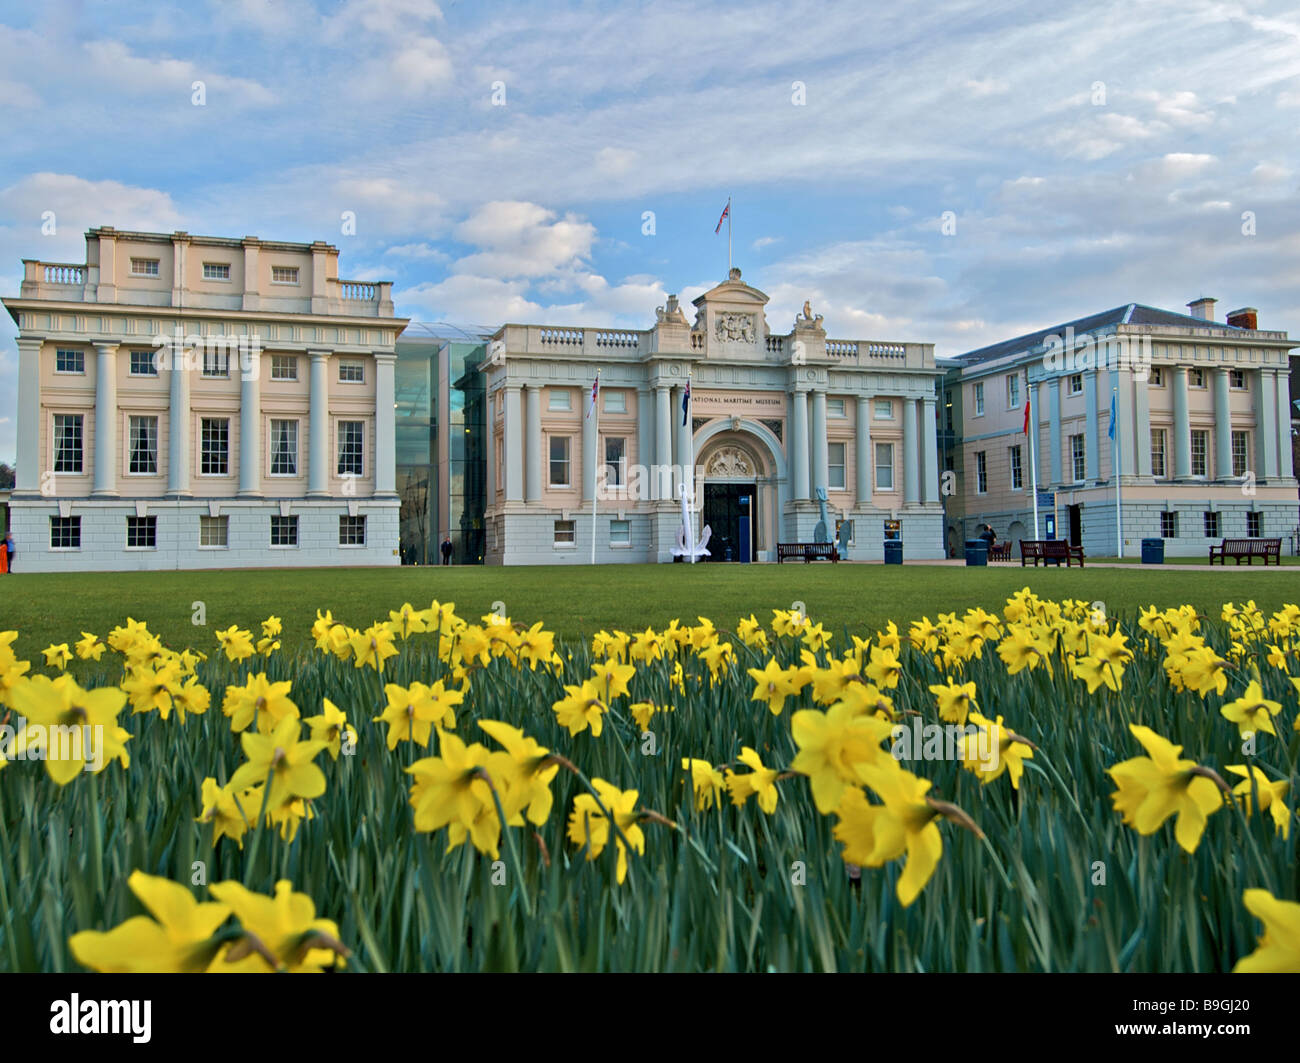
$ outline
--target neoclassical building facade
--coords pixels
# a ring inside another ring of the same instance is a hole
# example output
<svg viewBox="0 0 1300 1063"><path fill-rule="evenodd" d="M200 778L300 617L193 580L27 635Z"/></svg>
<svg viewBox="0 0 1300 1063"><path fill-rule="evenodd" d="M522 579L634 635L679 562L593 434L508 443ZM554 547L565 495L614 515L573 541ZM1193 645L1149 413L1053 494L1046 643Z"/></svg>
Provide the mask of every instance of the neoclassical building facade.
<svg viewBox="0 0 1300 1063"><path fill-rule="evenodd" d="M394 317L390 284L339 280L338 249L320 241L310 244L122 231L104 227L88 231L84 263L25 262L20 295L2 300L19 330L17 466L9 518L24 571L102 570L398 564L398 498L394 486L394 343L407 321Z"/></svg>
<svg viewBox="0 0 1300 1063"><path fill-rule="evenodd" d="M824 507L830 532L843 520L853 521L852 559L881 559L886 521L898 521L907 558L941 558L943 525L936 430L937 370L932 344L830 339L809 306L785 333L770 329L764 309L768 299L733 270L727 280L695 299L692 322L672 296L646 330L506 324L490 338L485 359L485 557L493 564L589 563L594 549L597 562L669 562L682 525L680 487L693 487L695 534L709 525L711 558L739 560L747 524L751 558L775 561L777 543L811 541ZM599 410L588 415L592 385L599 371Z"/></svg>

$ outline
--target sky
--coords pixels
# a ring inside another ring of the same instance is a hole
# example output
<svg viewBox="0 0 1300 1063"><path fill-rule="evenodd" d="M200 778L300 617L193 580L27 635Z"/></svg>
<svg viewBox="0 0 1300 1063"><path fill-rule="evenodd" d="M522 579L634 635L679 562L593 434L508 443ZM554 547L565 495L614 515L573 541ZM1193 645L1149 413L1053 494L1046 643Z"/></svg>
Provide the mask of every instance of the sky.
<svg viewBox="0 0 1300 1063"><path fill-rule="evenodd" d="M807 299L832 338L930 342L948 356L1131 301L1178 310L1202 294L1218 298L1217 317L1244 305L1258 307L1260 326L1300 334L1300 13L1289 0L1031 0L650 2L601 3L398 0L226 0L136 3L0 0L0 293L17 296L24 258L81 263L91 226L336 244L343 279L392 281L399 316L495 328L502 321L647 328L670 292L687 301L727 277L727 227L714 228L730 197L734 264L769 297L769 327L784 333ZM13 324L0 332L0 461L14 461L17 357Z"/></svg>

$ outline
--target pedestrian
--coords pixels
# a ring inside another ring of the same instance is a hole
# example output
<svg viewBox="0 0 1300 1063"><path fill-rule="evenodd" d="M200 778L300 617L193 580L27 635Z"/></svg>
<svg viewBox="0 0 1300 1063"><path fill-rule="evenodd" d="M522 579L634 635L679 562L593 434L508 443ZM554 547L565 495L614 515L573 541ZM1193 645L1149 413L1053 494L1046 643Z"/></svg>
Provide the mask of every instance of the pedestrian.
<svg viewBox="0 0 1300 1063"><path fill-rule="evenodd" d="M980 537L985 540L990 550L996 545L996 535L990 524L985 524L983 532Z"/></svg>
<svg viewBox="0 0 1300 1063"><path fill-rule="evenodd" d="M7 531L3 541L3 558L0 558L0 573L13 572L13 559L15 552L14 540L11 532Z"/></svg>
<svg viewBox="0 0 1300 1063"><path fill-rule="evenodd" d="M443 540L440 546L440 550L442 558L442 565L450 565L451 561L451 556L453 552L453 544L449 537Z"/></svg>

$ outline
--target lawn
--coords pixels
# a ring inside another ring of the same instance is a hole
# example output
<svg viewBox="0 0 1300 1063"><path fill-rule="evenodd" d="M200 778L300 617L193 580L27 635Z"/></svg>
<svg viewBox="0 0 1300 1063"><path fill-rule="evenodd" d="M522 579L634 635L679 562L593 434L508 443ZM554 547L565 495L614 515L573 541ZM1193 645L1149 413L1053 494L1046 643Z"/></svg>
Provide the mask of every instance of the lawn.
<svg viewBox="0 0 1300 1063"><path fill-rule="evenodd" d="M491 568L479 567L68 574L14 574L0 578L0 630L19 629L18 655L32 658L50 642L75 641L82 629L103 636L128 615L144 621L172 647L212 648L216 630L234 624L253 629L270 613L283 617L286 651L306 641L317 607L350 624L362 627L408 601L422 609L434 599L455 602L461 615L477 618L501 601L506 614L518 621L544 620L561 637L589 635L601 629L659 627L674 619L707 616L726 628L750 613L769 623L774 610L801 600L807 614L833 631L875 631L891 619L900 622L974 606L996 609L1012 593L1026 584L1042 597L1101 600L1110 614L1133 614L1139 607L1189 602L1217 618L1222 602L1253 600L1266 611L1300 600L1300 574L1227 569L1046 569L855 565L703 565ZM204 605L206 624L194 624L198 602Z"/></svg>

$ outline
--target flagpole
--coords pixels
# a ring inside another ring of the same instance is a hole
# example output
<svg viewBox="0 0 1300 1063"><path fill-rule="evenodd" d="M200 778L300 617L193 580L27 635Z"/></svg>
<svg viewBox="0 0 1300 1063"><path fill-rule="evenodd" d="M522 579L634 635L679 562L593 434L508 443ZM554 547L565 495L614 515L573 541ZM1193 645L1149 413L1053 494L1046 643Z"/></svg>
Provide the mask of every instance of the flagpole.
<svg viewBox="0 0 1300 1063"><path fill-rule="evenodd" d="M1118 381L1113 389L1113 406L1114 414L1111 427L1114 444L1114 472L1116 495L1116 522L1117 544L1117 557L1123 559L1122 518L1122 505L1120 475L1120 432L1116 423L1118 416Z"/></svg>
<svg viewBox="0 0 1300 1063"><path fill-rule="evenodd" d="M732 253L732 212L730 211L731 201L731 197L729 196L727 208L728 232L728 270L729 274L732 267L733 258Z"/></svg>
<svg viewBox="0 0 1300 1063"><path fill-rule="evenodd" d="M599 455L600 448L599 425L599 367L593 392L592 406L594 445L594 457L595 465L593 471L592 520L591 564L596 565L597 511L597 499L599 487L599 480L598 471L602 465Z"/></svg>
<svg viewBox="0 0 1300 1063"><path fill-rule="evenodd" d="M690 383L692 374L688 371L686 407L684 411L684 426L686 430L687 450L687 460L685 465L684 474L688 479L691 504L687 516L691 523L692 527L690 539L692 546L698 545L695 534L695 519L693 511L696 505L694 471L694 453L693 432L691 424L690 397ZM689 563L694 564L696 560L696 551L692 549ZM729 239L730 237L730 220L729 222Z"/></svg>
<svg viewBox="0 0 1300 1063"><path fill-rule="evenodd" d="M1026 401L1029 414L1029 442L1031 473L1031 483L1033 495L1033 515L1034 527L1033 539L1037 540L1040 533L1037 484L1037 466L1035 445L1038 426L1031 399L1033 388L1027 368L1026 373Z"/></svg>

